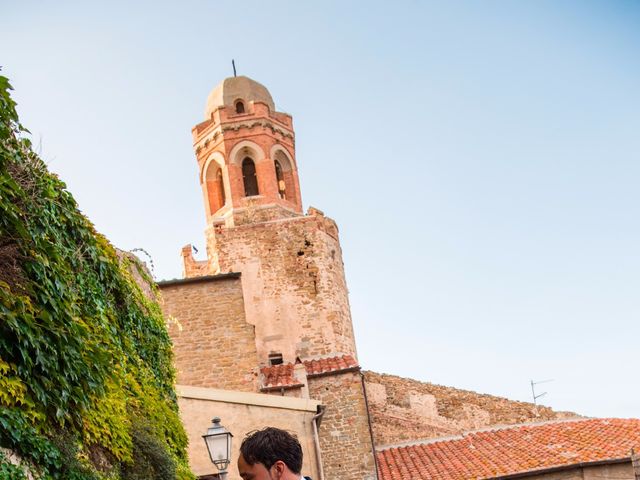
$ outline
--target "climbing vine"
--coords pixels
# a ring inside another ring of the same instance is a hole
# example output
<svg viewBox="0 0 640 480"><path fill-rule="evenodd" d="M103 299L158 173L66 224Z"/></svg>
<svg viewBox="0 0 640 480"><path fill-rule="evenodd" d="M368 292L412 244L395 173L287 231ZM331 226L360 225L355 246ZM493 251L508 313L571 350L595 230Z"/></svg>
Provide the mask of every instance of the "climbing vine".
<svg viewBox="0 0 640 480"><path fill-rule="evenodd" d="M32 473L38 478L64 479L193 478L186 463L186 435L178 417L171 346L161 311L155 300L153 281L151 297L144 294L132 275L134 270L150 281L135 258L118 253L81 213L65 185L34 152L26 130L20 125L8 80L0 75L0 446L17 454L32 466ZM0 454L0 478L15 478L2 473L23 471Z"/></svg>

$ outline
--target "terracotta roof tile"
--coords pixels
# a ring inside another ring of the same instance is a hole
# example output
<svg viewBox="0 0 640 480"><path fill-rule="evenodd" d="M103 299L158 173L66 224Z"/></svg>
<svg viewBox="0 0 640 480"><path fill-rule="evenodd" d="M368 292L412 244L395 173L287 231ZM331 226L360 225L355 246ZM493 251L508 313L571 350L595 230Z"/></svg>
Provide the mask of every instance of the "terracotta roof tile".
<svg viewBox="0 0 640 480"><path fill-rule="evenodd" d="M355 360L351 355L345 355L327 358L308 360L303 362L305 366L308 377L325 375L330 373L334 373L346 370L354 370L359 369L358 363Z"/></svg>
<svg viewBox="0 0 640 480"><path fill-rule="evenodd" d="M290 363L262 367L260 370L262 377L262 391L275 390L301 387L303 385L294 376L294 365ZM307 360L303 362L308 376L310 377L326 375L343 371L360 369L353 356L347 355L329 358Z"/></svg>
<svg viewBox="0 0 640 480"><path fill-rule="evenodd" d="M269 390L285 388L292 388L301 387L302 385L294 376L294 365L290 363L282 364L264 367L260 369L262 376L262 390Z"/></svg>
<svg viewBox="0 0 640 480"><path fill-rule="evenodd" d="M379 451L377 456L382 480L464 480L490 478L575 464L627 458L631 448L640 448L640 419L586 419L539 424L534 424L469 433L459 438L403 447L393 447Z"/></svg>

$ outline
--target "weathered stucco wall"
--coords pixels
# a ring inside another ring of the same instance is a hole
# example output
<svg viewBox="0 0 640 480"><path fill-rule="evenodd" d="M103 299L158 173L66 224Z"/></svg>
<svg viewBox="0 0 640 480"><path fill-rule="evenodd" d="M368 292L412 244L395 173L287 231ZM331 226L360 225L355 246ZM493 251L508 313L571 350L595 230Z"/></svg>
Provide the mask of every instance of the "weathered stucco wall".
<svg viewBox="0 0 640 480"><path fill-rule="evenodd" d="M228 480L241 480L238 474L236 463L239 456L239 448L242 440L248 432L270 426L284 429L296 435L300 441L303 451L303 473L314 478L318 478L317 462L314 444L312 420L317 410L318 401L275 396L262 394L178 386L180 414L189 439L188 455L192 471L198 476L216 473L216 469L210 460L202 436L211 424L211 419L217 416L221 418L221 422L234 436L232 446L232 462L229 468Z"/></svg>
<svg viewBox="0 0 640 480"><path fill-rule="evenodd" d="M387 445L405 441L455 435L471 430L497 425L504 425L574 417L578 416L568 412L555 412L547 407L539 406L536 412L532 403L514 401L499 397L421 382L410 379L367 371L365 377L376 446Z"/></svg>
<svg viewBox="0 0 640 480"><path fill-rule="evenodd" d="M174 344L175 363L177 371L177 384L247 391L256 391L258 386L258 365L253 326L247 323L244 312L244 302L240 276L236 274L160 283L164 315L169 321L169 333Z"/></svg>
<svg viewBox="0 0 640 480"><path fill-rule="evenodd" d="M309 378L309 394L313 398L321 401L326 408L320 427L320 441L325 478L327 480L370 480L376 478L375 460L372 448L365 401L359 372L349 372L331 375Z"/></svg>
<svg viewBox="0 0 640 480"><path fill-rule="evenodd" d="M209 258L216 258L220 272L241 271L247 321L256 327L256 345L259 361L266 365L269 353L282 353L285 362L295 362L296 357L306 358L347 354L356 356L351 317L337 228L334 222L312 208L309 215L235 227L212 227L207 230Z"/></svg>

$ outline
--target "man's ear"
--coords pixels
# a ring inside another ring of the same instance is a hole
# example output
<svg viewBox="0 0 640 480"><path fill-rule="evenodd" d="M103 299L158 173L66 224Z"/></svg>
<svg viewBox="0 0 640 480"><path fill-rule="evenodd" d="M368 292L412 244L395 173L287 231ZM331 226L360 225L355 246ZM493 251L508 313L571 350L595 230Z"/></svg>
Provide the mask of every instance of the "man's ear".
<svg viewBox="0 0 640 480"><path fill-rule="evenodd" d="M279 477L283 475L285 472L287 468L286 464L281 460L277 460L273 465L274 468L275 466L276 472L277 472Z"/></svg>

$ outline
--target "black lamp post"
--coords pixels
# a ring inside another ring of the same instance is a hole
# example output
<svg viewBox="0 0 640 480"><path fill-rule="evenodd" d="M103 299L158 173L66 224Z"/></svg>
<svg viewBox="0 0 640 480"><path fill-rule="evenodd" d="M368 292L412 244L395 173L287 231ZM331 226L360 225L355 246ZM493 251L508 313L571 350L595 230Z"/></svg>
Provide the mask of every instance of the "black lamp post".
<svg viewBox="0 0 640 480"><path fill-rule="evenodd" d="M226 428L220 424L220 418L216 417L212 419L212 424L203 436L211 461L217 468L221 478L224 478L231 460L231 447L233 435Z"/></svg>

